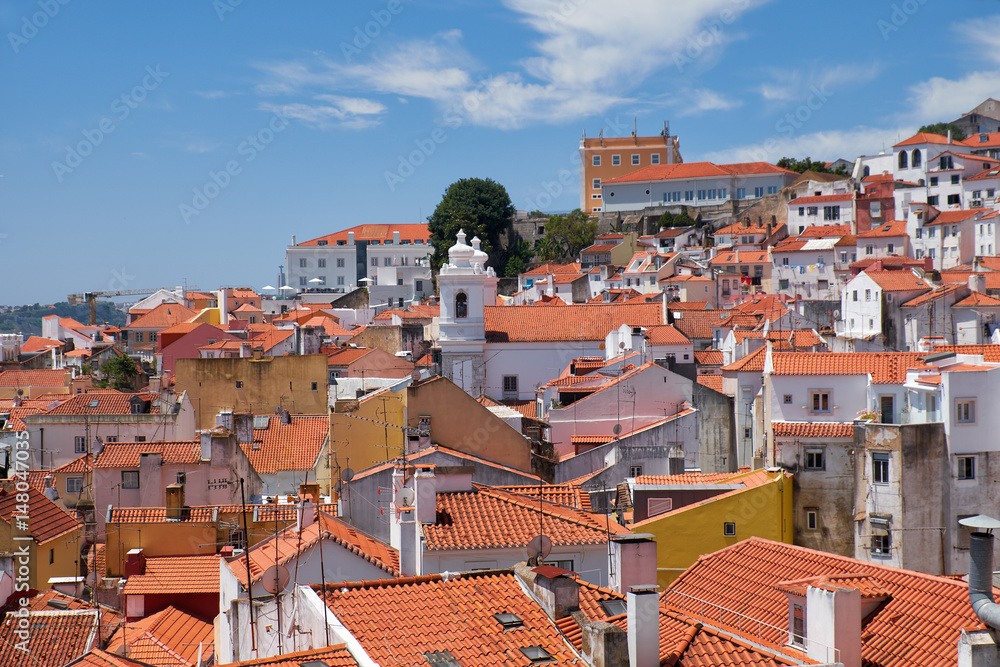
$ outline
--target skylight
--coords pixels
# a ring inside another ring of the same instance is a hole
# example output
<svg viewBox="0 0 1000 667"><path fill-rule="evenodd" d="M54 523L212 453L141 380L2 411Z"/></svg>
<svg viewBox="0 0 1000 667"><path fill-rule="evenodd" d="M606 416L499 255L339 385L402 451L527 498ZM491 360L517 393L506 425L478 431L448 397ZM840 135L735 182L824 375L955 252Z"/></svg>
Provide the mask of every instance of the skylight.
<svg viewBox="0 0 1000 667"><path fill-rule="evenodd" d="M461 667L461 665L448 649L443 651L427 652L424 654L428 663L434 667Z"/></svg>
<svg viewBox="0 0 1000 667"><path fill-rule="evenodd" d="M519 650L528 658L534 662L541 662L551 660L553 656L540 646L536 645L535 646L521 647Z"/></svg>
<svg viewBox="0 0 1000 667"><path fill-rule="evenodd" d="M626 613L627 609L626 602L620 599L609 599L607 600L600 600L599 604L607 616L617 616Z"/></svg>
<svg viewBox="0 0 1000 667"><path fill-rule="evenodd" d="M520 627L523 625L522 619L515 614L508 612L494 614L494 618L500 623L505 630Z"/></svg>

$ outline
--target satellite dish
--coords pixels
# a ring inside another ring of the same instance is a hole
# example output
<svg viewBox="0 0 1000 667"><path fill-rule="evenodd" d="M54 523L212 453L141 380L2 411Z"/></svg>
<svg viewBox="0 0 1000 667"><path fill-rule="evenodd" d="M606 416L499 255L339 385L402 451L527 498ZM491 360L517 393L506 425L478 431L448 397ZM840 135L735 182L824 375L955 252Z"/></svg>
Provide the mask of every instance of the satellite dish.
<svg viewBox="0 0 1000 667"><path fill-rule="evenodd" d="M411 380L414 382L418 382L421 378L421 371L418 369L414 369L414 370L411 374Z"/></svg>
<svg viewBox="0 0 1000 667"><path fill-rule="evenodd" d="M623 349L625 348L625 344L624 342L620 342L619 345L619 349Z"/></svg>
<svg viewBox="0 0 1000 667"><path fill-rule="evenodd" d="M534 559L536 563L539 563L548 556L552 548L552 543L550 538L542 534L535 537L528 543L527 550L527 555L529 559Z"/></svg>
<svg viewBox="0 0 1000 667"><path fill-rule="evenodd" d="M343 482L339 481L334 485L334 490L336 493L340 493L342 489L342 483Z"/></svg>
<svg viewBox="0 0 1000 667"><path fill-rule="evenodd" d="M19 396L23 396L24 394L24 390L22 389L18 389L17 391L17 395Z"/></svg>
<svg viewBox="0 0 1000 667"><path fill-rule="evenodd" d="M266 570L262 576L262 584L265 590L275 596L286 588L290 580L290 576L287 568L281 565L273 565Z"/></svg>
<svg viewBox="0 0 1000 667"><path fill-rule="evenodd" d="M399 494L400 503L401 501L403 507L411 507L415 498L415 493L413 489L408 487L403 487Z"/></svg>
<svg viewBox="0 0 1000 667"><path fill-rule="evenodd" d="M616 436L620 434L622 429L621 424L615 424L613 428L613 434Z"/></svg>
<svg viewBox="0 0 1000 667"><path fill-rule="evenodd" d="M341 477L344 482L349 482L353 479L355 475L354 471L350 468L345 468L342 472Z"/></svg>

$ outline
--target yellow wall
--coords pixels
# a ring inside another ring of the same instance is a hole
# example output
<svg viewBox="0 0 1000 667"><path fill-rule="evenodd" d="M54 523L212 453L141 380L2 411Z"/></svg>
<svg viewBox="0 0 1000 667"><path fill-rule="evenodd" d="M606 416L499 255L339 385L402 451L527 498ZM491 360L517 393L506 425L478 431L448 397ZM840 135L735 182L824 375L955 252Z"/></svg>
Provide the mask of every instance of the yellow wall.
<svg viewBox="0 0 1000 667"><path fill-rule="evenodd" d="M633 231L625 234L619 245L612 249L610 254L611 264L618 266L627 265L635 253L638 249L637 236Z"/></svg>
<svg viewBox="0 0 1000 667"><path fill-rule="evenodd" d="M191 320L192 322L205 323L217 326L219 326L221 320L219 310L218 308L209 308L207 307L200 310L200 312Z"/></svg>
<svg viewBox="0 0 1000 667"><path fill-rule="evenodd" d="M328 407L328 356L322 354L262 358L176 359L175 381L177 394L186 390L198 416L197 427L201 429L214 427L216 414L223 410L250 411L256 414L274 414L275 407L279 405L293 414L326 414ZM315 381L317 387L314 391L311 386Z"/></svg>
<svg viewBox="0 0 1000 667"><path fill-rule="evenodd" d="M49 589L48 580L53 577L70 577L79 576L78 565L81 542L81 531L78 529L40 545L32 541L13 541L10 525L0 520L0 552L15 553L25 544L29 545L29 587L39 590ZM54 562L50 563L50 550ZM15 571L19 564L15 558Z"/></svg>
<svg viewBox="0 0 1000 667"><path fill-rule="evenodd" d="M403 453L404 439L402 428L404 424L404 408L406 404L406 391L385 390L364 396L360 401L340 401L330 416L330 446L334 462L334 474L348 467L357 472L393 459ZM397 425L386 427L382 423Z"/></svg>
<svg viewBox="0 0 1000 667"><path fill-rule="evenodd" d="M702 555L713 552L754 536L791 544L793 539L793 502L792 475L777 471L769 474L769 481L765 484L713 499L650 519L632 526L633 532L654 534L657 543L658 585L666 587ZM736 535L731 537L723 535L723 522L736 522Z"/></svg>

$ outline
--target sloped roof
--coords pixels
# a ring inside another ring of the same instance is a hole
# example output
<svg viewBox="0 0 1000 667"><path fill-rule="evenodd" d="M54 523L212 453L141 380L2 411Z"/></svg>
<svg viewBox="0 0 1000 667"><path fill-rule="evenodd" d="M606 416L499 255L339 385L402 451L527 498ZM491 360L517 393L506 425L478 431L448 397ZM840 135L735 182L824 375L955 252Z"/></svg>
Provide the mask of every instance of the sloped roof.
<svg viewBox="0 0 1000 667"><path fill-rule="evenodd" d="M253 433L253 443L239 443L257 474L270 474L285 470L307 470L313 468L329 434L329 418L325 415L292 415L289 424L283 424L281 418L277 416L254 417L255 425L258 419L268 419L267 428L254 428Z"/></svg>
<svg viewBox="0 0 1000 667"><path fill-rule="evenodd" d="M197 311L188 308L182 304L174 303L162 303L130 323L125 329L154 329L161 330L189 320L196 315Z"/></svg>
<svg viewBox="0 0 1000 667"><path fill-rule="evenodd" d="M800 352L777 352L772 354L775 375L858 375L871 374L873 384L902 384L906 379L906 370L925 367L922 358L926 353L914 352L844 353L824 352L806 353Z"/></svg>
<svg viewBox="0 0 1000 667"><path fill-rule="evenodd" d="M959 209L942 211L933 219L927 222L924 222L924 226L928 226L957 223L967 220L971 218L975 218L981 214L992 212L992 210L975 208L977 209Z"/></svg>
<svg viewBox="0 0 1000 667"><path fill-rule="evenodd" d="M0 387L64 387L69 385L70 374L68 371L55 369L56 370L8 370L0 372Z"/></svg>
<svg viewBox="0 0 1000 667"><path fill-rule="evenodd" d="M196 556L158 557L148 558L145 563L145 574L129 576L123 592L127 595L172 594L203 594L219 592L219 580L220 558L214 555L209 556Z"/></svg>
<svg viewBox="0 0 1000 667"><path fill-rule="evenodd" d="M732 309L721 309L687 310L675 311L671 309L674 317L673 326L679 330L689 339L711 339L713 335L713 327L718 325L723 320L733 314Z"/></svg>
<svg viewBox="0 0 1000 667"><path fill-rule="evenodd" d="M711 375L703 374L697 376L697 383L715 391L723 394L723 376L716 374Z"/></svg>
<svg viewBox="0 0 1000 667"><path fill-rule="evenodd" d="M737 264L760 263L766 263L770 262L767 251L762 250L740 250L736 251L724 251L719 253L709 261L711 265L724 265Z"/></svg>
<svg viewBox="0 0 1000 667"><path fill-rule="evenodd" d="M34 487L29 487L29 531L35 542L41 545L49 541L80 529L81 525L75 517L45 496ZM0 490L0 520L10 525L15 514L22 514L18 509L17 493Z"/></svg>
<svg viewBox="0 0 1000 667"><path fill-rule="evenodd" d="M960 283L958 284L949 284L936 287L932 290L907 301L900 306L907 308L920 306L933 301L946 297L964 289L968 289L966 285Z"/></svg>
<svg viewBox="0 0 1000 667"><path fill-rule="evenodd" d="M430 232L427 224L365 224L299 243L298 246L316 246L321 241L326 241L328 246L336 246L338 241L347 242L349 233L354 232L355 242L364 241L392 241L394 232L400 232L400 241L411 241L420 240L427 244L430 239Z"/></svg>
<svg viewBox="0 0 1000 667"><path fill-rule="evenodd" d="M561 274L579 274L581 271L581 264L577 262L563 264L557 263L546 263L525 272L519 275L526 276L545 275L552 274L556 275Z"/></svg>
<svg viewBox="0 0 1000 667"><path fill-rule="evenodd" d="M423 525L428 550L447 550L524 548L539 532L539 525L544 525L546 533L555 545L599 544L607 541L607 533L627 535L630 531L602 515L594 515L550 502L526 498L520 495L481 485L474 485L473 492L437 493L437 506L438 520L434 525Z"/></svg>
<svg viewBox="0 0 1000 667"><path fill-rule="evenodd" d="M106 443L94 463L95 468L138 468L142 453L161 453L163 463L180 463L197 464L201 462L201 450L200 441L173 441L169 442L144 442Z"/></svg>
<svg viewBox="0 0 1000 667"><path fill-rule="evenodd" d="M1000 306L1000 299L978 292L972 292L969 296L955 303L953 307L993 307Z"/></svg>
<svg viewBox="0 0 1000 667"><path fill-rule="evenodd" d="M66 665L66 667L150 667L149 663L140 662L110 653L106 651L95 648L76 660Z"/></svg>
<svg viewBox="0 0 1000 667"><path fill-rule="evenodd" d="M583 304L569 305L557 308L542 308L531 306L486 306L485 313L486 339L490 342L603 341L610 331L624 324L647 327L664 324L662 307L659 303L627 302L611 304Z"/></svg>
<svg viewBox="0 0 1000 667"><path fill-rule="evenodd" d="M711 366L721 366L723 362L723 351L716 349L707 349L703 350L696 350L694 353L696 362L700 365Z"/></svg>
<svg viewBox="0 0 1000 667"><path fill-rule="evenodd" d="M50 339L32 335L27 338L23 343L21 349L23 353L41 352L56 347L62 347L65 343L59 340Z"/></svg>
<svg viewBox="0 0 1000 667"><path fill-rule="evenodd" d="M13 633L18 627L18 618L8 613L0 626L0 664L14 666L41 665L45 667L60 667L85 654L95 647L100 614L97 610L77 609L29 612L29 622L30 631L26 640L28 649L26 653L16 647L17 643L23 640ZM26 660L29 655L32 660Z"/></svg>
<svg viewBox="0 0 1000 667"><path fill-rule="evenodd" d="M789 201L788 205L792 207L803 204L817 204L839 202L846 202L851 201L855 198L853 193L840 193L842 194L819 195L799 197L793 200Z"/></svg>
<svg viewBox="0 0 1000 667"><path fill-rule="evenodd" d="M871 230L857 234L858 238L871 238L894 237L899 237L907 235L905 219L897 221L890 221L872 228Z"/></svg>
<svg viewBox="0 0 1000 667"><path fill-rule="evenodd" d="M567 506L586 511L591 511L590 495L582 489L581 484L563 483L559 484L529 485L525 486L499 486L494 488L516 494L536 498L540 497L545 500L553 503Z"/></svg>
<svg viewBox="0 0 1000 667"><path fill-rule="evenodd" d="M893 146L894 148L904 146L930 143L931 144L948 144L949 142L946 136L932 133L923 132L919 132Z"/></svg>
<svg viewBox="0 0 1000 667"><path fill-rule="evenodd" d="M117 653L127 644L129 657L153 665L168 667L174 665L195 666L200 649L204 663L210 664L214 656L214 625L171 606L138 621L128 623L113 636L107 648L108 652ZM216 562L216 580L218 580L218 558L212 557Z"/></svg>
<svg viewBox="0 0 1000 667"><path fill-rule="evenodd" d="M933 288L925 280L919 277L911 270L897 270L893 271L881 270L867 270L863 273L870 278L885 291L913 291L922 290L929 291Z"/></svg>
<svg viewBox="0 0 1000 667"><path fill-rule="evenodd" d="M143 401L151 402L150 413L158 413L160 408L151 404L159 398L159 393L130 393L115 391L95 391L75 395L47 412L52 415L126 415L131 413L130 399L137 397Z"/></svg>
<svg viewBox="0 0 1000 667"><path fill-rule="evenodd" d="M357 667L357 663L344 644L337 644L328 647L285 653L276 656L229 663L224 667L315 667L319 665L324 665L328 667Z"/></svg>
<svg viewBox="0 0 1000 667"><path fill-rule="evenodd" d="M729 364L721 367L723 371L744 372L763 372L767 353L766 345Z"/></svg>
<svg viewBox="0 0 1000 667"><path fill-rule="evenodd" d="M660 325L647 328L646 337L650 344L659 345L684 345L692 343L689 339L673 325Z"/></svg>
<svg viewBox="0 0 1000 667"><path fill-rule="evenodd" d="M862 657L865 664L886 667L957 664L957 639L962 630L980 630L986 628L975 616L968 602L968 588L966 582L886 566L755 537L751 537L732 546L701 557L662 594L661 602L699 619L706 602L736 612L731 615L712 614L711 624L724 630L737 631L730 619L760 621L759 629L764 644L778 648L786 645L789 610L787 597L778 585L816 577L840 577L837 585L885 592L885 601L863 620L862 639Z"/></svg>
<svg viewBox="0 0 1000 667"><path fill-rule="evenodd" d="M771 421L774 437L819 438L853 438L853 423L829 422L799 422Z"/></svg>
<svg viewBox="0 0 1000 667"><path fill-rule="evenodd" d="M339 583L313 587L375 662L385 665L426 665L425 652L447 651L463 666L470 667L506 664L529 665L534 664L518 650L523 647L540 646L552 656L551 665L578 665L580 660L538 603L528 596L516 576L509 572L474 572L453 576L432 575L379 581ZM520 627L505 630L493 616L497 611L517 614L523 623Z"/></svg>

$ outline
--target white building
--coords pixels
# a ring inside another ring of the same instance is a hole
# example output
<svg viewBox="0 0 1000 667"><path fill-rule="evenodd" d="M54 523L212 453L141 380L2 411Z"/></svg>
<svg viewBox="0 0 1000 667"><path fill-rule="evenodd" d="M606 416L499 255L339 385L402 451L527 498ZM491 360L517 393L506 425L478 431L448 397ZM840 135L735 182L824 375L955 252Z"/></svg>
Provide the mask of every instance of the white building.
<svg viewBox="0 0 1000 667"><path fill-rule="evenodd" d="M936 270L949 269L970 262L975 254L979 220L994 213L986 209L940 211L929 206L912 209L907 224L915 259L930 258Z"/></svg>
<svg viewBox="0 0 1000 667"><path fill-rule="evenodd" d="M884 271L870 270L862 272L847 282L841 296L840 320L836 324L837 335L849 339L865 339L884 335L884 343L891 348L902 349L904 344L900 307L903 303L932 290L933 286L912 270Z"/></svg>
<svg viewBox="0 0 1000 667"><path fill-rule="evenodd" d="M855 193L849 193L799 197L788 202L787 224L790 234L801 234L809 227L815 226L848 224L854 227L856 218L854 205Z"/></svg>

